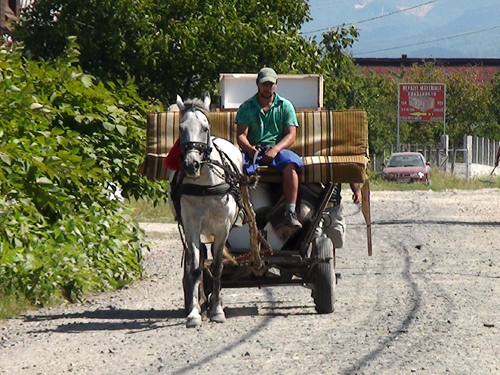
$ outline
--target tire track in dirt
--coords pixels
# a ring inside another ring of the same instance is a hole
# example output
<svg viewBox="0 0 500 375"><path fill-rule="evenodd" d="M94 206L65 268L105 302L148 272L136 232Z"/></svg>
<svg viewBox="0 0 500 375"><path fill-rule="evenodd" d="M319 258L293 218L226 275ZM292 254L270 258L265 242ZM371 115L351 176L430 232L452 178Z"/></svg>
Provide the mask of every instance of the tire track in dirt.
<svg viewBox="0 0 500 375"><path fill-rule="evenodd" d="M171 372L171 375L175 375L190 374L195 369L211 362L215 358L231 350L234 350L253 337L264 331L269 324L270 324L273 317L272 315L268 315L258 324L247 332L233 339L232 342L206 355L202 358L186 366ZM269 300L272 301L271 305L273 309L276 305L272 297L272 290L266 290L265 293Z"/></svg>
<svg viewBox="0 0 500 375"><path fill-rule="evenodd" d="M219 326L204 321L198 330L187 330L184 326L179 242L176 232L160 225L150 234L155 248L146 254L147 278L125 289L96 296L86 303L29 313L0 327L0 374L50 375L79 374L190 374L239 373L248 375L293 373L298 374L387 375L415 373L419 375L449 374L500 374L498 330L498 312L500 308L500 253L497 248L500 213L491 201L500 202L500 190L478 192L374 192L372 202L374 256L366 257L366 230L357 207L351 206L346 215L348 222L347 248L338 250L337 270L343 275L337 286L336 313L324 315L316 314L310 291L299 287L224 289L223 294L228 321Z"/></svg>
<svg viewBox="0 0 500 375"><path fill-rule="evenodd" d="M435 342L435 333L431 330L412 337L409 341L404 338L414 323L418 326L426 313L431 310L435 326L442 336L446 336L452 329L451 322L455 320L455 311L460 308L454 302L453 296L441 285L442 281L429 276L437 273L433 270L443 254L431 251L425 252L425 263L417 265L416 254L422 251L422 245L413 248L409 243L419 243L420 238L414 233L420 233L435 225L441 226L440 231L449 233L455 230L466 231L469 226L489 226L491 223L481 223L447 220L421 219L417 216L414 220L410 218L378 221L374 225L374 230L387 226L397 226L402 225L406 226L405 241L395 241L389 237L386 241L385 245L396 250L404 260L402 275L410 292L406 297L406 312L395 329L387 335L373 348L350 366L344 369L342 373L346 375L356 373L371 365L369 363L380 361L380 357L392 354L386 354L393 345L399 345L403 350L389 360L395 368L395 363L400 363L399 369L408 364L406 358L416 351L429 346L429 342ZM379 292L377 298L376 306L380 305L384 294ZM448 278L454 276L444 272L443 278ZM387 268L382 272L388 272ZM407 345L406 350L403 345ZM418 211L425 214L422 210Z"/></svg>
<svg viewBox="0 0 500 375"><path fill-rule="evenodd" d="M344 374L350 374L369 366L371 362L376 362L381 357L389 355L387 349L397 344L401 336L408 332L411 326L415 321L422 309L425 309L423 297L425 289L420 286L422 280L413 268L412 243L418 244L420 240L413 232L419 232L418 228L425 224L421 223L422 219L428 216L421 201L417 200L396 199L389 202L392 206L390 212L384 211L386 215L382 220L373 220L373 233L386 230L387 235L378 233L382 243L377 242L374 246L378 248L384 248L386 255L383 262L378 264L380 274L394 273L394 270L401 270L401 278L404 282L407 290L404 301L399 302L405 306L406 314L398 315L399 321L392 324L388 334L380 338L378 344L347 367L342 370ZM365 314L367 318L359 325L364 326L373 321L373 313L383 310L386 297L391 294L386 288L382 289L377 288L377 297L371 313ZM401 241L393 232L395 227L401 228L401 233L405 240ZM395 250L402 265L387 256L394 253L389 251ZM380 322L388 321L386 317L379 313ZM389 203L383 200L375 203L385 205ZM377 258L381 261L381 254L377 253ZM394 267L394 262L399 265ZM448 307L448 312L452 307Z"/></svg>
<svg viewBox="0 0 500 375"><path fill-rule="evenodd" d="M389 332L383 337L379 337L378 344L374 347L368 349L368 351L349 366L342 369L340 373L344 375L348 375L355 374L367 367L373 362L376 362L381 357L386 355L387 348L393 345L402 333L407 332L421 308L422 300L422 292L415 280L411 270L411 257L408 250L402 242L394 241L388 241L384 244L389 248L396 249L397 253L402 259L404 266L401 272L401 278L404 283L409 295L406 299L406 311L400 319L393 330ZM387 315L383 307L385 304L387 294L391 294L387 289L377 288L376 295L377 293L376 301L370 312L366 313L366 319L359 324L361 327L373 324L375 312L379 316L376 319L383 323L387 321ZM381 271L384 272L388 269L383 267ZM387 259L385 259L383 264L387 265ZM374 230L377 228L375 224Z"/></svg>

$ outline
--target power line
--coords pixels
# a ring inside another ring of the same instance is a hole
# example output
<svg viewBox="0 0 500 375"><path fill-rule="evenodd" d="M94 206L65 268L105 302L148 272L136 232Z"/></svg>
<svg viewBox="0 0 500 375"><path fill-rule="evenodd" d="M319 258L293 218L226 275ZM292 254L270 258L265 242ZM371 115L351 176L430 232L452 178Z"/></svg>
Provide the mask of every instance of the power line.
<svg viewBox="0 0 500 375"><path fill-rule="evenodd" d="M372 53L387 51L392 50L419 45L426 44L448 39L452 39L473 34L479 33L496 29L500 28L500 25L484 29L471 31L465 33L457 34L445 37L419 42L393 47L375 50L364 52L356 53L356 56L361 55Z"/></svg>
<svg viewBox="0 0 500 375"><path fill-rule="evenodd" d="M412 10L435 2L440 0L432 0L412 7L401 9L388 13L384 15L374 17L351 23L352 24L358 24L367 22L387 17L392 15L410 10ZM309 34L318 32L331 29L336 28L343 26L344 25L336 25L338 26L334 26L315 30L311 31L301 33L303 34Z"/></svg>

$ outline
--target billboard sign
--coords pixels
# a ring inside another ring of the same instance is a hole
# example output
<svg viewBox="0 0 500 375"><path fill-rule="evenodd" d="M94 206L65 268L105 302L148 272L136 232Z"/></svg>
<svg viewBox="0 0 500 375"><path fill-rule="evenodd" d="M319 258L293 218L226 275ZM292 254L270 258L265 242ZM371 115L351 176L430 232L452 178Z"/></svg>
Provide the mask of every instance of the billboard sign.
<svg viewBox="0 0 500 375"><path fill-rule="evenodd" d="M399 120L404 121L436 121L445 122L446 98L446 84L426 83L421 84L407 83L403 83L398 85L398 104Z"/></svg>

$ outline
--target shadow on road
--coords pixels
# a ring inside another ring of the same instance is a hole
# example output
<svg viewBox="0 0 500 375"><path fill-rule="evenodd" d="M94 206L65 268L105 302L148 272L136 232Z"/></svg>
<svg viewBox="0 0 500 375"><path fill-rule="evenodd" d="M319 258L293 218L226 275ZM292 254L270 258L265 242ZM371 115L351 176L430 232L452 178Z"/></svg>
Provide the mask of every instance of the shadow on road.
<svg viewBox="0 0 500 375"><path fill-rule="evenodd" d="M403 220L390 220L372 221L372 225L407 225L411 224L426 225L448 225L471 226L500 226L500 222L488 222L466 221L442 220L428 220L408 219Z"/></svg>
<svg viewBox="0 0 500 375"><path fill-rule="evenodd" d="M91 331L109 331L122 330L137 331L155 329L184 324L183 320L185 316L184 309L168 310L131 310L110 308L71 314L37 315L25 315L23 319L27 322L36 322L62 320L69 321L75 320L75 322L64 323L53 329L48 329L31 333L50 332L48 331L63 333L77 333ZM177 320L174 322L169 322L169 320Z"/></svg>

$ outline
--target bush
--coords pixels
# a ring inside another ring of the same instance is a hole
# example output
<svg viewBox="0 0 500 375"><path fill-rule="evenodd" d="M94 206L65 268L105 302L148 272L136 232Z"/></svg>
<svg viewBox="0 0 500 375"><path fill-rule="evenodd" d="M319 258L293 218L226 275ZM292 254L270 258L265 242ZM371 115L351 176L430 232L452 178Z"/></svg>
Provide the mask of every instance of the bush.
<svg viewBox="0 0 500 375"><path fill-rule="evenodd" d="M135 197L148 196L155 201L165 196L164 186L151 183L136 173L143 156L145 139L144 129L145 114L152 109L137 96L132 84L105 84L84 73L78 65L78 51L73 40L68 50L67 56L55 62L35 62L23 57L23 46L0 46L0 295L12 295L24 297L31 303L43 305L63 296L72 302L85 292L119 287L141 276L142 249L146 246L144 234L138 227L121 201L112 197L111 190L117 185L122 186L126 195Z"/></svg>

